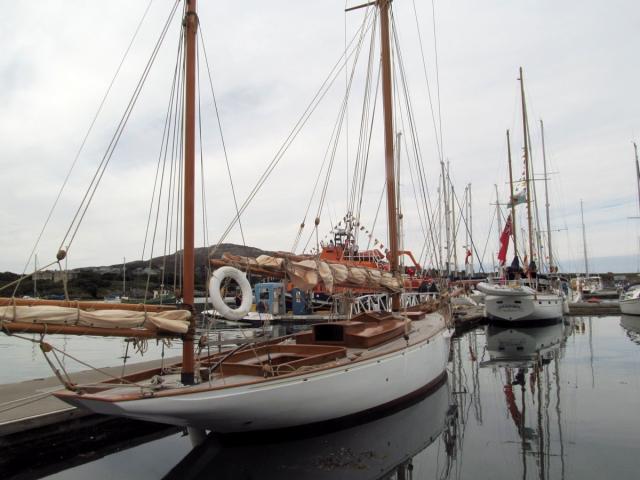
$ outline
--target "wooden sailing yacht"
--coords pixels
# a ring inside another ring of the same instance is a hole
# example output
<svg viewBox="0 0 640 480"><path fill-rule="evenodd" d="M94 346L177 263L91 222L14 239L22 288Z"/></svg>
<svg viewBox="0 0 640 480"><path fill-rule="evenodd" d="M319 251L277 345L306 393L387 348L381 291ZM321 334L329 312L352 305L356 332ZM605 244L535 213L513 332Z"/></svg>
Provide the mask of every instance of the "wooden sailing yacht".
<svg viewBox="0 0 640 480"><path fill-rule="evenodd" d="M55 393L57 397L71 404L100 413L224 432L240 432L288 428L328 421L385 408L436 387L445 381L450 335L443 316L418 311L408 315L399 314L401 282L398 267L398 232L394 173L395 169L389 12L391 0L379 0L361 7L375 5L379 10L381 34L386 182L390 245L388 276L367 274L388 287L392 293L393 313L361 314L349 320L314 325L312 330L274 340L245 344L233 350L196 359L194 354L193 323L189 308L194 299L194 223L196 35L198 24L196 0L186 0L183 23L185 48L184 211L183 310L167 310L161 306L156 315L146 306L131 306L133 319L126 329L120 325L102 333L131 336L181 335L183 340L183 362L166 369L157 369L93 385L66 384L68 390ZM88 317L80 327L73 318L100 314L83 310L83 305L68 301L64 306L67 317L59 323L58 332L99 334ZM18 307L37 310L40 306L21 306L11 299L1 316L3 328L8 331L52 331L42 323L19 322ZM123 316L123 310L111 310L109 320ZM336 283L350 285L347 278L338 277ZM44 317L56 315L49 309ZM139 328L142 324L151 328L143 331Z"/></svg>
<svg viewBox="0 0 640 480"><path fill-rule="evenodd" d="M549 289L542 291L536 264L535 265L534 235L531 206L531 189L533 179L530 178L529 137L527 113L524 91L523 71L520 66L519 76L521 95L523 128L524 136L524 189L526 193L526 197L528 232L528 249L530 262L527 266L527 280L514 279L506 284L493 284L482 282L477 285L478 290L486 294L485 302L486 314L491 319L512 323L554 321L562 317L565 304L564 296ZM513 181L511 173L511 150L509 144L509 132L507 132L511 196L511 230L514 242L515 256L513 269L518 270L513 274L519 277L519 261L517 252L515 228L513 224L515 220L515 208L516 200L513 190ZM547 199L547 219L549 218L548 201ZM549 230L549 251L551 247Z"/></svg>

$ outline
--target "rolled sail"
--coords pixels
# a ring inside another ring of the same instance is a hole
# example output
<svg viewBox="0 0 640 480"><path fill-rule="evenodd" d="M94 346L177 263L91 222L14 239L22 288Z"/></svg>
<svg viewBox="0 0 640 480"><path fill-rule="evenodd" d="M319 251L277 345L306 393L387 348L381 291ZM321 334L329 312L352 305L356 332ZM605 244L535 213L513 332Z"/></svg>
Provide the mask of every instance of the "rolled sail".
<svg viewBox="0 0 640 480"><path fill-rule="evenodd" d="M322 284L327 292L332 293L335 287L352 288L369 288L373 290L392 292L402 291L403 281L399 276L395 276L390 272L383 270L352 265L347 262L335 262L318 260L310 257L301 257L292 255L284 258L266 255L262 255L256 258L224 254L221 261L211 260L215 266L230 265L240 269L255 271L267 275L279 277L285 277L296 287L306 291L311 290Z"/></svg>
<svg viewBox="0 0 640 480"><path fill-rule="evenodd" d="M101 328L142 328L152 331L176 333L186 333L189 327L190 312L186 310L173 310L158 312L150 312L112 309L87 311L78 308L44 305L35 306L8 306L0 307L0 321L5 322L14 322L38 324L61 325Z"/></svg>

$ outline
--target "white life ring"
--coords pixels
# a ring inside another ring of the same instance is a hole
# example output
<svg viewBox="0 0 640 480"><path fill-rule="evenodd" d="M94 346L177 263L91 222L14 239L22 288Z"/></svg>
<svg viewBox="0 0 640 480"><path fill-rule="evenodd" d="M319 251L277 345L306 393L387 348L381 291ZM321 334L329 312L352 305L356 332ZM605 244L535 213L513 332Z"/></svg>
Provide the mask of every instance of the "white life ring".
<svg viewBox="0 0 640 480"><path fill-rule="evenodd" d="M253 300L252 288L244 273L236 268L228 266L224 266L214 271L210 280L209 288L212 304L216 311L225 318L231 320L241 320L250 310ZM228 277L236 281L240 287L242 292L242 301L240 306L235 309L230 308L224 301L221 295L220 291L222 280Z"/></svg>

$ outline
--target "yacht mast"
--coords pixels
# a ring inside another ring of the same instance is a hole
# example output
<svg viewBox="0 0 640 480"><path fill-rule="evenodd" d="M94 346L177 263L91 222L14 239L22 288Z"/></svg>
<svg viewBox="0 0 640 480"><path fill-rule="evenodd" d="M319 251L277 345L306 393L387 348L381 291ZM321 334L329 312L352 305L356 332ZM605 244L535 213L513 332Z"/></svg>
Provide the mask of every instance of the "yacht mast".
<svg viewBox="0 0 640 480"><path fill-rule="evenodd" d="M502 232L502 227L501 214L499 200L498 185L494 184L495 191L496 195L496 211L498 226L498 239L500 239Z"/></svg>
<svg viewBox="0 0 640 480"><path fill-rule="evenodd" d="M465 206L465 249L464 253L465 257L465 273L468 278L473 274L473 260L469 265L468 260L468 251L472 250L471 226L471 185L469 182L465 189L465 194L464 198ZM498 215L498 231L502 230L501 220Z"/></svg>
<svg viewBox="0 0 640 480"><path fill-rule="evenodd" d="M38 260L37 258L37 254L35 254L34 263L33 285L34 291L34 298L38 298L37 291L37 286L38 268L37 264Z"/></svg>
<svg viewBox="0 0 640 480"><path fill-rule="evenodd" d="M583 246L584 254L585 276L585 277L589 277L587 248L586 237L584 220L583 209L583 202L581 198L580 203L581 216L582 226Z"/></svg>
<svg viewBox="0 0 640 480"><path fill-rule="evenodd" d="M526 195L527 209L528 231L530 263L534 260L533 235L531 207L531 190L529 170L529 149L528 136L527 115L525 98L524 93L524 84L522 66L519 69L520 76L519 78L521 90L522 116L523 120L524 148L525 172Z"/></svg>
<svg viewBox="0 0 640 480"><path fill-rule="evenodd" d="M466 229L469 234L469 242L467 242L467 248L473 252L473 229L472 206L472 193L471 188L472 184L470 182L468 185L468 212ZM474 273L474 269L473 262L474 256L472 252L469 268L472 276ZM465 253L465 259L466 257L466 251Z"/></svg>
<svg viewBox="0 0 640 480"><path fill-rule="evenodd" d="M633 141L635 156L636 171L637 177L638 196L639 208L639 215L640 213L640 164L638 158L638 153L637 144Z"/></svg>
<svg viewBox="0 0 640 480"><path fill-rule="evenodd" d="M401 188L400 184L401 166L401 141L402 133L397 131L396 138L396 189L398 226L399 248L400 252L404 250L404 232L403 217L401 199ZM404 265L402 256L399 260L400 266Z"/></svg>
<svg viewBox="0 0 640 480"><path fill-rule="evenodd" d="M391 272L394 276L399 275L398 262L398 235L395 184L395 168L392 100L392 82L389 16L390 0L377 0L380 15L381 37L382 85L384 120L385 160L387 199L387 211L390 253L389 257ZM400 293L394 293L392 297L392 311L400 311Z"/></svg>
<svg viewBox="0 0 640 480"><path fill-rule="evenodd" d="M445 240L446 260L445 264L446 268L446 276L448 277L451 271L450 264L451 257L450 238L450 223L449 204L448 199L449 199L447 179L447 173L445 167L444 161L441 161L442 181L442 186L443 212L445 223Z"/></svg>
<svg viewBox="0 0 640 480"><path fill-rule="evenodd" d="M507 141L508 163L509 177L510 195L511 217L511 226L514 248L514 257L518 257L516 230L515 208L514 193L513 181L512 168L511 151L510 142L510 133L507 128L506 135Z"/></svg>
<svg viewBox="0 0 640 480"><path fill-rule="evenodd" d="M551 234L550 217L549 210L548 181L547 169L546 154L545 144L544 129L543 121L541 119L540 121L542 144L543 159L545 194L546 222L547 224L547 236L548 258L549 273L553 273L553 258L551 238Z"/></svg>
<svg viewBox="0 0 640 480"><path fill-rule="evenodd" d="M636 174L637 179L638 197L638 204L639 208L638 212L639 216L638 218L640 218L640 164L638 158L638 153L637 144L634 142L632 142L634 147L635 156ZM640 249L640 237L638 237L639 247Z"/></svg>
<svg viewBox="0 0 640 480"><path fill-rule="evenodd" d="M452 239L453 261L453 277L456 278L458 271L457 245L456 213L455 206L455 193L454 186L449 178L451 185L450 183L451 195L451 210L452 232Z"/></svg>
<svg viewBox="0 0 640 480"><path fill-rule="evenodd" d="M185 29L185 137L184 193L183 286L182 296L185 307L190 308L194 302L195 263L194 254L194 236L195 224L194 220L195 198L195 91L196 34L198 24L196 9L197 0L186 0L186 10L183 24ZM182 384L194 384L194 348L193 344L194 326L193 316L189 330L184 336L181 380Z"/></svg>

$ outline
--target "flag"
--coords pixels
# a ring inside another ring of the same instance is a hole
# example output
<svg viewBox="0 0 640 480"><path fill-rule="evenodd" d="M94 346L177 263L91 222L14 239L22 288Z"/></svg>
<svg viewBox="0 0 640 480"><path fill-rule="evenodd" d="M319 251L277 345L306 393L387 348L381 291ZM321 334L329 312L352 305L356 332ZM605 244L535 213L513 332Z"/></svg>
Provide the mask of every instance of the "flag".
<svg viewBox="0 0 640 480"><path fill-rule="evenodd" d="M514 205L518 205L526 202L526 186L523 181L522 183L517 184L516 186L514 194L512 198L511 199L511 203Z"/></svg>
<svg viewBox="0 0 640 480"><path fill-rule="evenodd" d="M509 238L512 234L512 222L511 215L509 215L506 222L505 226L501 234L500 239L500 249L498 255L499 265L504 266L506 262L506 258L509 242Z"/></svg>
<svg viewBox="0 0 640 480"><path fill-rule="evenodd" d="M511 200L512 205L518 205L526 202L527 192L526 174L523 170L520 180L515 184L513 197L512 195Z"/></svg>
<svg viewBox="0 0 640 480"><path fill-rule="evenodd" d="M469 263L469 259L472 255L472 253L471 249L467 248L465 258L465 265L468 265Z"/></svg>

